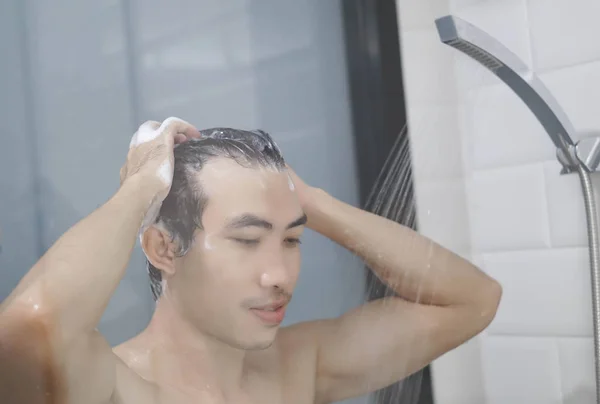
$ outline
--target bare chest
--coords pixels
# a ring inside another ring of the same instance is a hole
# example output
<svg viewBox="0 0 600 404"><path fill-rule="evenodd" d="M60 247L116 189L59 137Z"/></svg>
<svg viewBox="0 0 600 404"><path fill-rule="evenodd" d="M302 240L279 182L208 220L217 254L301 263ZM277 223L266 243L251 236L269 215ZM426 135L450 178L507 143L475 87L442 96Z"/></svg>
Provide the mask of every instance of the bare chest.
<svg viewBox="0 0 600 404"><path fill-rule="evenodd" d="M237 392L223 392L206 383L189 384L184 386L165 383L149 383L128 368L126 372L120 372L117 382L117 392L113 404L312 404L314 400L314 377L310 377L312 373L295 368L296 372L279 368L280 372L257 373L248 376L243 391Z"/></svg>
<svg viewBox="0 0 600 404"><path fill-rule="evenodd" d="M165 389L161 391L155 402L157 404L313 404L313 399L307 394L292 394L288 391L283 391L276 386L271 386L269 389L258 391L249 392L244 394L230 395L226 397L218 393L207 391L176 391Z"/></svg>
<svg viewBox="0 0 600 404"><path fill-rule="evenodd" d="M250 386L244 392L233 394L225 394L214 390L209 386L181 387L145 385L131 385L119 391L119 399L115 400L114 404L312 404L314 396L311 389L303 388L298 384L284 386L278 383L267 380L256 380L254 385Z"/></svg>

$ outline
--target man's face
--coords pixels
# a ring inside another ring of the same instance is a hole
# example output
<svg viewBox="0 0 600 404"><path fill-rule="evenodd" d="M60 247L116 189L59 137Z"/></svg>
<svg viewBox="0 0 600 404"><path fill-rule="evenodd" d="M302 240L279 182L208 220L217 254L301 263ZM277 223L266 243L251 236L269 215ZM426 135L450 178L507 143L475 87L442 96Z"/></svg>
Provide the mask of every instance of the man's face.
<svg viewBox="0 0 600 404"><path fill-rule="evenodd" d="M252 169L243 167L229 159L218 158L210 161L198 176L208 201L202 217L203 230L197 230L190 252L177 260L175 276L169 280L169 288L175 292L185 314L199 330L227 343L245 349L259 349L268 347L273 341L296 283L300 267L299 239L302 233L305 217L286 172L280 172L263 168Z"/></svg>

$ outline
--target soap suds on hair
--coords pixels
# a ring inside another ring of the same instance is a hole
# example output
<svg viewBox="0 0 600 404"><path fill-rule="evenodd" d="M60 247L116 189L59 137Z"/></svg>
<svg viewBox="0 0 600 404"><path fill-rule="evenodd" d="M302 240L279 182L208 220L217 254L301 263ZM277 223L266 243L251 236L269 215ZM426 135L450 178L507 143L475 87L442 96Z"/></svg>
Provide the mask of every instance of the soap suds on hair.
<svg viewBox="0 0 600 404"><path fill-rule="evenodd" d="M138 130L134 135L130 143L130 148L136 147L143 143L148 142L153 140L160 135L160 129L154 129L151 122L147 122L142 124Z"/></svg>
<svg viewBox="0 0 600 404"><path fill-rule="evenodd" d="M171 185L173 176L173 169L171 164L169 160L165 160L159 167L157 171L157 174L160 179L167 185Z"/></svg>
<svg viewBox="0 0 600 404"><path fill-rule="evenodd" d="M187 122L179 118L175 117L169 117L163 121L158 129L154 129L151 122L147 122L141 125L137 132L134 135L130 143L130 148L139 146L141 144L152 141L162 134L167 126L174 122L179 122L187 124Z"/></svg>

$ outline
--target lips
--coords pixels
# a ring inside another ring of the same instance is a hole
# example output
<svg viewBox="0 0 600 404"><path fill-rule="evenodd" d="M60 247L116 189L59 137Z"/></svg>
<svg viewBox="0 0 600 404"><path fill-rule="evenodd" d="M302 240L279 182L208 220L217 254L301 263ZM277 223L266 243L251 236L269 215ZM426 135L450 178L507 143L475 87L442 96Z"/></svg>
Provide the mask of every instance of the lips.
<svg viewBox="0 0 600 404"><path fill-rule="evenodd" d="M251 308L250 311L260 319L264 323L268 325L277 325L281 323L285 317L286 305L287 302L281 301L267 305L255 308Z"/></svg>

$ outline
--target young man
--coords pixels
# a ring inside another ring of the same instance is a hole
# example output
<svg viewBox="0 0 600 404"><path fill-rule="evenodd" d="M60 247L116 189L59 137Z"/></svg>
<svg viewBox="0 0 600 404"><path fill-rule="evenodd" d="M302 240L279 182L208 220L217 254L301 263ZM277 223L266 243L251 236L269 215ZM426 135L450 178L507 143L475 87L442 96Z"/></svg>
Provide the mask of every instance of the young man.
<svg viewBox="0 0 600 404"><path fill-rule="evenodd" d="M366 394L401 380L482 331L492 321L501 297L500 285L466 261L403 226L348 205L302 182L285 164L279 150L266 133L221 129L200 132L181 120L171 118L163 123L147 122L134 134L118 192L105 204L66 232L30 271L0 308L0 396L12 404L262 403L328 403ZM305 225L358 254L399 295L372 302L337 319L309 322L279 329L300 269L299 239ZM156 300L156 311L147 329L133 339L112 350L95 328L126 267L141 226L141 244L147 257Z"/></svg>

